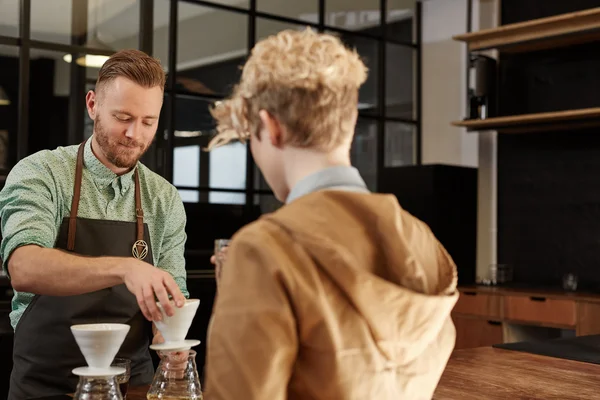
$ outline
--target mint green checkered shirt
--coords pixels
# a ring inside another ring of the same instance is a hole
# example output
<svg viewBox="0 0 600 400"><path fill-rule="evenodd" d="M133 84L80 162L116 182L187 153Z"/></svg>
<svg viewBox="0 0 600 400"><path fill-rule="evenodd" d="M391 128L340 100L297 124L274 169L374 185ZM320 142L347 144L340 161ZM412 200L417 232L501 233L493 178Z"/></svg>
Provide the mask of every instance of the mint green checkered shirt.
<svg viewBox="0 0 600 400"><path fill-rule="evenodd" d="M3 240L0 246L0 258L6 261L16 247L32 244L52 249L55 245L62 219L69 216L74 186L74 178L78 145L50 150L43 150L23 159L12 169L0 194L0 217ZM144 220L148 225L154 265L172 274L184 295L188 297L184 254L186 214L179 194L173 185L138 162ZM81 194L78 212L80 218L126 221L135 222L135 188L133 171L118 177L96 158L91 149L91 139L85 144ZM21 316L33 298L34 294L15 291L12 301L11 325L15 328ZM3 268L7 272L5 261Z"/></svg>

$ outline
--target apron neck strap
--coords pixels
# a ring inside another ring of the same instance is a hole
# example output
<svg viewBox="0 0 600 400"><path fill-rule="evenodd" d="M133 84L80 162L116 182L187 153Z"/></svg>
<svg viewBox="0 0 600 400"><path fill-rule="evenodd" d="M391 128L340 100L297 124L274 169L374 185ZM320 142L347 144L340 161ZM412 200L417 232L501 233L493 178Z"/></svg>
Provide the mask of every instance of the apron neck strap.
<svg viewBox="0 0 600 400"><path fill-rule="evenodd" d="M75 245L76 222L80 197L82 177L84 153L85 145L88 139L87 139L79 146L78 150L75 175L74 190L69 219L67 249L73 252ZM143 241L144 237L143 219L144 215L141 203L141 199L139 178L138 169L136 168L134 173L135 185L135 205L137 232L137 241Z"/></svg>

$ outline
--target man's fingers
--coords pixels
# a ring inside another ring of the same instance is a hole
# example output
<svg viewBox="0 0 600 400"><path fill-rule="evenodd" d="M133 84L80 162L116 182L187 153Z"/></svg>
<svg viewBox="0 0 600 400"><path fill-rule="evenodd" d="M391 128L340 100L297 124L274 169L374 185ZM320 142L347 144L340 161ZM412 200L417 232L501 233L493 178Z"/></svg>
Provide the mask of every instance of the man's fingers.
<svg viewBox="0 0 600 400"><path fill-rule="evenodd" d="M142 290L139 290L136 294L136 298L141 311L144 316L147 320L152 321L152 316L147 307L143 295Z"/></svg>
<svg viewBox="0 0 600 400"><path fill-rule="evenodd" d="M168 294L164 287L163 282L155 282L153 285L153 289L156 296L158 300L162 306L167 316L173 316L174 312L173 305L169 299Z"/></svg>
<svg viewBox="0 0 600 400"><path fill-rule="evenodd" d="M171 275L167 274L163 280L164 285L165 285L167 290L171 295L174 302L177 307L182 307L185 303L185 298L181 292L179 287L174 280Z"/></svg>
<svg viewBox="0 0 600 400"><path fill-rule="evenodd" d="M153 339L152 344L159 344L164 343L164 339L159 330L154 336Z"/></svg>
<svg viewBox="0 0 600 400"><path fill-rule="evenodd" d="M162 320L162 315L156 304L153 287L149 284L143 287L143 292L144 300L149 312L151 314L154 321L158 321Z"/></svg>

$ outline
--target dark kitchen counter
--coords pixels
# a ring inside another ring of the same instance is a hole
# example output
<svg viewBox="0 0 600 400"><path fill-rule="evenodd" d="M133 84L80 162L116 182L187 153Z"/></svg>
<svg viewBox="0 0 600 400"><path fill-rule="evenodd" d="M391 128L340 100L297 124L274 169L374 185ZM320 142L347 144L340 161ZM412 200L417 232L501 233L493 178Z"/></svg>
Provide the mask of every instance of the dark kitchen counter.
<svg viewBox="0 0 600 400"><path fill-rule="evenodd" d="M494 345L493 347L500 349L523 352L557 358L596 364L600 365L600 335L591 335L587 336L582 336L571 338L566 338L538 341L509 343Z"/></svg>

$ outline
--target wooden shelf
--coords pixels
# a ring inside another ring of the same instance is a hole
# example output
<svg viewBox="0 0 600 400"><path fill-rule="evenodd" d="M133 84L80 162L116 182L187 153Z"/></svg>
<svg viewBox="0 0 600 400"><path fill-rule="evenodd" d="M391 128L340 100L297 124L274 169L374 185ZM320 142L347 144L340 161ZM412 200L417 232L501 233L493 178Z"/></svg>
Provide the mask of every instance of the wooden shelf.
<svg viewBox="0 0 600 400"><path fill-rule="evenodd" d="M452 125L459 127L466 127L468 131L474 131L495 130L504 133L521 133L541 131L546 131L570 129L582 129L600 126L600 108L589 108L583 109L553 112L497 117L480 120L465 120L452 122Z"/></svg>
<svg viewBox="0 0 600 400"><path fill-rule="evenodd" d="M454 40L466 42L470 51L496 49L506 52L523 52L562 47L600 40L600 7L582 11L506 25L495 28L454 36Z"/></svg>

